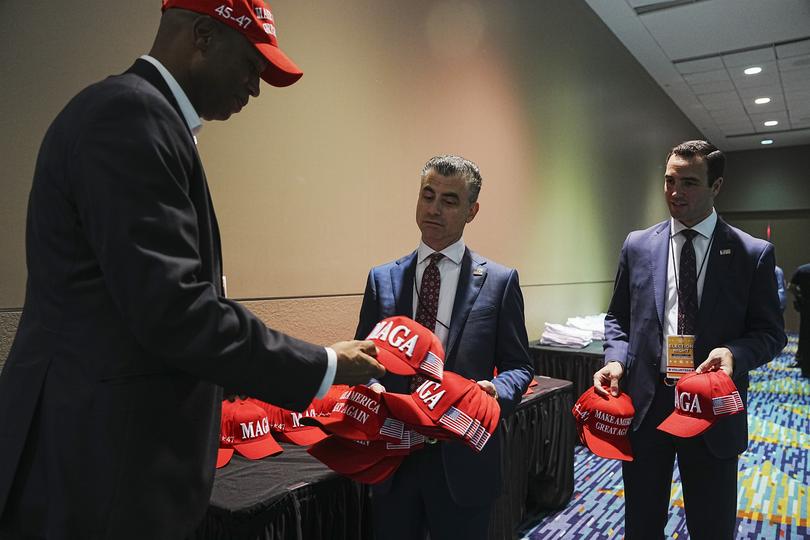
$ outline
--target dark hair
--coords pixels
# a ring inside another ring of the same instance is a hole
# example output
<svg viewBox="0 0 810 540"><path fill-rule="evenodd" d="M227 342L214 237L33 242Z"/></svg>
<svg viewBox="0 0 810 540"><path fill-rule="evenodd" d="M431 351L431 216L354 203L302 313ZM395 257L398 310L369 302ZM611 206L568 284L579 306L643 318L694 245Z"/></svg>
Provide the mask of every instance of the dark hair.
<svg viewBox="0 0 810 540"><path fill-rule="evenodd" d="M709 186L712 186L717 179L723 176L724 172L726 157L717 147L706 141L700 140L690 140L682 143L671 149L667 156L666 163L672 155L677 155L684 158L690 159L698 156L705 160L707 167L707 178Z"/></svg>
<svg viewBox="0 0 810 540"><path fill-rule="evenodd" d="M421 178L423 181L431 169L440 175L448 177L461 177L465 182L469 190L469 201L471 204L476 202L482 185L482 178L478 166L474 163L462 157L453 155L441 155L430 158L422 169L421 174Z"/></svg>

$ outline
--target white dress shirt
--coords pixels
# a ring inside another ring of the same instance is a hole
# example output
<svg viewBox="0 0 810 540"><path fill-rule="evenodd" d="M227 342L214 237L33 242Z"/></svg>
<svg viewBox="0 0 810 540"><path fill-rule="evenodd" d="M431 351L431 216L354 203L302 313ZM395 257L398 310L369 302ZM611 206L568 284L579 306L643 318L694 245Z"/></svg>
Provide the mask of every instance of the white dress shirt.
<svg viewBox="0 0 810 540"><path fill-rule="evenodd" d="M463 238L440 251L444 256L438 263L441 280L439 299L435 328L431 329L441 341L445 349L448 344L449 328L460 274L461 264L465 249ZM417 262L413 292L413 315L415 319L419 303L419 294L421 294L421 281L424 272L429 263L428 257L435 251L421 241L417 251Z"/></svg>
<svg viewBox="0 0 810 540"><path fill-rule="evenodd" d="M202 127L202 121L185 93L180 85L163 64L153 57L147 55L143 55L139 58L148 62L154 66L166 82L181 111L183 118L194 138L195 145L197 142L197 135ZM325 396L332 384L336 373L336 364L337 360L335 351L329 347L325 347L328 361L327 368L315 398L320 398ZM223 290L225 286L225 281L223 275Z"/></svg>
<svg viewBox="0 0 810 540"><path fill-rule="evenodd" d="M666 342L667 335L678 335L678 309L676 272L679 267L681 251L686 239L681 231L690 228L671 217L670 224L670 242L668 251L667 282L664 317L664 335L660 371L665 374L666 370L667 351ZM713 207L711 214L702 221L691 228L699 233L692 240L695 253L697 268L697 284L698 306L700 305L705 277L708 270L708 254L718 217Z"/></svg>

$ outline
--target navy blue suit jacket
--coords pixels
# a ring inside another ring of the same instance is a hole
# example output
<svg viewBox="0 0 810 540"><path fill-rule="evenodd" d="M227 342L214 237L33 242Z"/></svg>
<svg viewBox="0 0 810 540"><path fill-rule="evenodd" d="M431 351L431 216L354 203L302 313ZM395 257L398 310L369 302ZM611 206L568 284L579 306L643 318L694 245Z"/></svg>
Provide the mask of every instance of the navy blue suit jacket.
<svg viewBox="0 0 810 540"><path fill-rule="evenodd" d="M770 243L753 237L727 224L718 218L708 260L697 324L695 348L695 366L699 365L713 348L728 347L734 356L734 382L746 403L749 371L771 360L787 342L774 277L774 250ZM626 368L621 381L623 390L630 394L636 411L632 429L638 428L651 404L659 378L662 351L670 224L667 220L645 230L629 233L621 252L614 292L605 322L605 362L618 361ZM747 446L747 416L743 413L721 419L703 435L710 450L719 458L731 457L744 451Z"/></svg>
<svg viewBox="0 0 810 540"><path fill-rule="evenodd" d="M533 365L529 353L524 317L524 305L516 270L505 267L466 249L463 258L450 324L448 342L445 353L445 368L474 380L491 380L496 367L499 374L494 380L503 417L513 412L533 376ZM500 450L499 431L478 454L459 442L442 443L442 451L448 486L456 502L463 506L483 505L497 498L501 485ZM417 255L413 253L390 263L373 268L369 273L356 334L357 339L364 339L379 320L396 315L414 316L412 299ZM408 393L408 379L388 373L381 382L389 392ZM388 481L376 489L387 490L391 486Z"/></svg>

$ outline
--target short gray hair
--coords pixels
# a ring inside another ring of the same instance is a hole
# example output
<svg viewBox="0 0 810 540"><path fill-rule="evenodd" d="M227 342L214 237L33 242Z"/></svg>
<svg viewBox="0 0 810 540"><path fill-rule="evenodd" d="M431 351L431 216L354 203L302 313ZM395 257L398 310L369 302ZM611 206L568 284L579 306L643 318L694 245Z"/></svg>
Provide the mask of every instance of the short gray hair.
<svg viewBox="0 0 810 540"><path fill-rule="evenodd" d="M431 169L442 176L451 177L461 177L465 182L469 190L469 204L476 203L482 184L482 179L479 168L475 163L460 156L452 155L441 155L430 158L421 170L421 178L423 181Z"/></svg>

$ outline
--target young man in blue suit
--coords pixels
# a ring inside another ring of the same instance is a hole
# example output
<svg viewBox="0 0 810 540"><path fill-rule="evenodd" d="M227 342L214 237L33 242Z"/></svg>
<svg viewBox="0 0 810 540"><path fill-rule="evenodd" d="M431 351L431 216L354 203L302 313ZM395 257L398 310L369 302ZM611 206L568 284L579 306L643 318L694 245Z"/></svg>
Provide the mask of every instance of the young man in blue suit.
<svg viewBox="0 0 810 540"><path fill-rule="evenodd" d="M676 456L683 486L685 510L690 539L732 540L736 524L737 460L747 446L747 418L745 412L722 418L703 434L693 438L677 438L656 428L674 409L674 380L667 376L667 343L682 340L693 345L693 367L699 372L721 369L731 376L745 403L749 371L771 360L786 343L774 272L774 246L726 224L714 211L714 200L723 185L724 154L706 141L688 141L673 148L667 157L663 189L671 218L643 231L635 231L629 234L622 248L613 296L605 322L605 365L593 377L598 394L629 392L636 410L630 435L634 461L623 463L626 538L640 540L663 538L667 520L673 468Z"/></svg>
<svg viewBox="0 0 810 540"><path fill-rule="evenodd" d="M462 236L465 226L474 219L479 209L478 196L482 181L478 166L459 156L436 156L423 167L415 220L421 232L421 242L417 250L395 261L373 268L369 273L356 335L365 338L379 320L396 315L405 315L420 321L428 311L429 322L424 322L441 340L446 351L445 368L474 380L498 400L503 417L513 412L533 376L524 319L523 300L516 271L484 258L466 247ZM500 441L498 430L478 455L459 442L434 442L406 459L392 478L373 489L373 510L375 537L381 540L421 540L429 532L431 540L487 539L491 506L501 488ZM378 391L409 392L410 378L390 374L372 386Z"/></svg>
<svg viewBox="0 0 810 540"><path fill-rule="evenodd" d="M124 73L88 87L76 96L52 123L41 146L29 201L27 228L28 284L21 322L0 382L0 538L176 539L189 537L206 512L212 487L218 443L223 386L290 409L301 410L333 382L355 384L383 374L372 342L340 342L326 349L273 331L237 302L225 298L219 231L196 141L201 118L225 120L259 95L260 78L275 86L286 86L300 79L301 72L278 47L272 14L262 0L163 0L164 11L152 50Z"/></svg>

